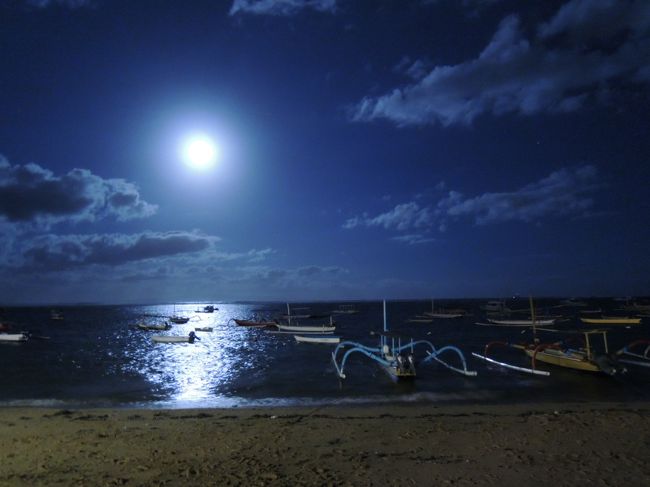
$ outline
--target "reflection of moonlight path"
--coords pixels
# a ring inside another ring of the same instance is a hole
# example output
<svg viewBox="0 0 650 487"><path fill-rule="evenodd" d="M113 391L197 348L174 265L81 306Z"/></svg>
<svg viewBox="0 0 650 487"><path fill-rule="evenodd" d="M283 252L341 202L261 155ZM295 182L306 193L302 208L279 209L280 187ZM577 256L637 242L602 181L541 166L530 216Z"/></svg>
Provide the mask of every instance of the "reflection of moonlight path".
<svg viewBox="0 0 650 487"><path fill-rule="evenodd" d="M151 342L152 334L134 333L131 345L125 353L129 369L144 376L146 380L155 385L162 399L180 403L198 403L208 401L220 396L232 394L231 383L237 382L261 366L260 345L250 334L250 330L245 330L228 323L228 318L233 310L221 310L210 317L204 316L200 326L212 326L215 331L206 333L196 332L199 339L193 343L167 344L155 344ZM169 334L186 336L196 325L197 321L184 325L175 325ZM237 313L242 313L241 306L237 306Z"/></svg>

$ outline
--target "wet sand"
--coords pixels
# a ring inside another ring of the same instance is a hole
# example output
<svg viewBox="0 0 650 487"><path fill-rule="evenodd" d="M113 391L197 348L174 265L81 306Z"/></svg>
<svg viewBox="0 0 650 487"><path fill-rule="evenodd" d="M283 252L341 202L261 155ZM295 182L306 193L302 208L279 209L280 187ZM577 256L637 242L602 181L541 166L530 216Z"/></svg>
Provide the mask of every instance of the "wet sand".
<svg viewBox="0 0 650 487"><path fill-rule="evenodd" d="M159 410L114 409L67 410L20 408L0 409L0 486L71 485L171 485L283 485L467 486L471 485L650 486L650 403L605 404L560 404L438 407L424 404L392 406L343 408L330 406L317 408Z"/></svg>

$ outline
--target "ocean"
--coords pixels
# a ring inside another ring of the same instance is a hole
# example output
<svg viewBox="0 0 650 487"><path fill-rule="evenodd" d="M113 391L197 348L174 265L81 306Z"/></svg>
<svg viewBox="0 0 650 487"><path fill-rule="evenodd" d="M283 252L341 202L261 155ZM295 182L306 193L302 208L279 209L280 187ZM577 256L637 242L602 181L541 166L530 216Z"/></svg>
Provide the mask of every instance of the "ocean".
<svg viewBox="0 0 650 487"><path fill-rule="evenodd" d="M415 381L397 383L376 363L360 354L352 354L346 365L346 380L338 378L330 356L336 345L297 343L291 334L272 334L264 330L236 326L232 318L275 317L287 312L285 303L195 303L151 305L99 306L88 305L59 307L66 319L50 320L50 307L5 307L1 320L11 323L12 331L29 330L35 338L23 343L0 343L0 406L179 408L346 405L418 402L436 404L477 404L525 402L577 402L622 401L650 398L647 386L650 372L633 369L623 376L611 377L541 365L552 374L546 378L501 369L473 358L469 352L481 352L486 343L496 340L516 342L530 339L529 331L474 325L485 320L480 301L460 300L439 303L466 309L470 315L454 319L436 319L431 323L410 323L408 319L431 309L430 301L392 301L387 303L389 329L404 337L431 341L437 348L453 344L464 352L468 367L479 374L475 377L463 377L433 362L418 367ZM383 328L382 302L351 303L360 313L335 315L338 336L375 347L380 339L374 334ZM638 326L612 328L608 336L611 352L638 338L650 338L647 321ZM177 324L167 331L142 331L135 326L138 322L161 323L174 312L191 318L187 324ZM213 332L195 332L200 341L177 344L153 343L152 335L186 335L197 327L213 327ZM329 315L339 303L307 303L294 306L294 313ZM554 300L537 304L568 317L563 328L580 328L577 308L553 308ZM503 358L529 367L522 353L504 351ZM590 305L614 308L618 303L612 300L601 300ZM207 304L213 304L219 309L212 313L196 313ZM303 324L324 322L327 318L298 320ZM416 361L427 356L416 348Z"/></svg>

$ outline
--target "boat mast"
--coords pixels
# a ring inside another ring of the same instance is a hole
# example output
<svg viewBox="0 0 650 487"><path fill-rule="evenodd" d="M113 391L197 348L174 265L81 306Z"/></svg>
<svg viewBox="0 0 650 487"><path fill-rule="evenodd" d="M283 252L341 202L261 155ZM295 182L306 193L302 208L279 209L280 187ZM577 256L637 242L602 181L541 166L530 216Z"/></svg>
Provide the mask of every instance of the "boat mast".
<svg viewBox="0 0 650 487"><path fill-rule="evenodd" d="M536 318L535 311L533 303L532 295L529 295L529 301L531 312L531 317L533 332L533 337L536 338Z"/></svg>
<svg viewBox="0 0 650 487"><path fill-rule="evenodd" d="M288 323L290 326L291 322L291 317L290 306L288 302L287 303L287 309Z"/></svg>

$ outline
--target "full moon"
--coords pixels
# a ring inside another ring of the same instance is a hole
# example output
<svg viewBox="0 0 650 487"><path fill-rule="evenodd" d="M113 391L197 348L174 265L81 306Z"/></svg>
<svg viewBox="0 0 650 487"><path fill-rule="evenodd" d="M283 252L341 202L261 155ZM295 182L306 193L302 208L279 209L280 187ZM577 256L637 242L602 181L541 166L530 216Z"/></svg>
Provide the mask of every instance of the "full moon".
<svg viewBox="0 0 650 487"><path fill-rule="evenodd" d="M216 163L219 153L218 148L213 139L206 135L194 135L187 138L182 145L181 151L183 160L190 167L201 170L210 168Z"/></svg>

